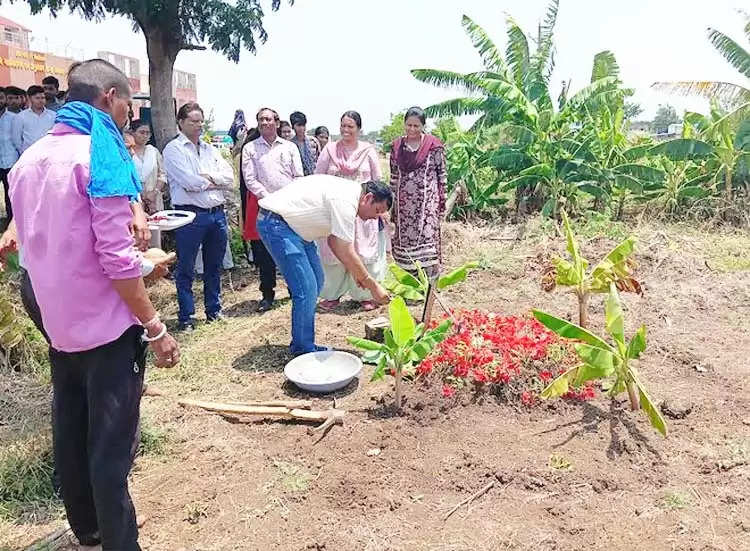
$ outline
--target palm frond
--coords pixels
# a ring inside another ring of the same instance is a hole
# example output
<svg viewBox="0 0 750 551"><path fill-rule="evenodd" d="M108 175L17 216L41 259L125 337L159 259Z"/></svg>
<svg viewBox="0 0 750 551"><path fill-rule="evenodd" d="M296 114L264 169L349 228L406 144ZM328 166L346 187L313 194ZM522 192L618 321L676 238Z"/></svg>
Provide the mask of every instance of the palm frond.
<svg viewBox="0 0 750 551"><path fill-rule="evenodd" d="M731 38L717 30L708 28L708 37L713 46L719 51L726 60L742 74L746 77L750 79L750 53Z"/></svg>
<svg viewBox="0 0 750 551"><path fill-rule="evenodd" d="M486 73L473 73L465 74L451 71L431 69L414 69L410 72L416 79L422 82L444 88L455 88L469 92L476 92L481 90L480 82L482 82Z"/></svg>
<svg viewBox="0 0 750 551"><path fill-rule="evenodd" d="M536 119L537 115L537 109L523 91L513 84L508 82L499 81L484 80L478 83L485 92L503 102L514 106L517 113L530 120ZM495 122L503 122L501 119Z"/></svg>
<svg viewBox="0 0 750 551"><path fill-rule="evenodd" d="M451 116L458 116L478 114L485 112L487 102L486 98L455 98L431 106L425 109L426 115L431 118Z"/></svg>
<svg viewBox="0 0 750 551"><path fill-rule="evenodd" d="M512 18L509 16L506 20L507 24L507 36L506 61L510 75L517 87L523 87L524 78L528 70L530 60L529 57L529 47L527 38L524 32Z"/></svg>
<svg viewBox="0 0 750 551"><path fill-rule="evenodd" d="M559 0L552 0L548 7L544 22L539 28L539 33L537 41L537 47L531 62L532 70L539 76L546 75L548 71L554 48L553 36L559 9Z"/></svg>
<svg viewBox="0 0 750 551"><path fill-rule="evenodd" d="M619 89L619 78L612 76L608 76L597 80L593 82L577 92L568 99L567 106L572 109L579 108L597 98L603 94L608 94L605 98L611 98L617 95L622 95L622 90Z"/></svg>
<svg viewBox="0 0 750 551"><path fill-rule="evenodd" d="M595 54L591 77L591 83L606 77L612 77L619 78L620 72L620 68L612 51L605 50Z"/></svg>
<svg viewBox="0 0 750 551"><path fill-rule="evenodd" d="M687 96L698 96L710 99L717 99L730 105L750 101L750 89L729 82L711 81L679 81L675 82L655 82L650 86L659 91L669 94Z"/></svg>
<svg viewBox="0 0 750 551"><path fill-rule="evenodd" d="M503 72L506 70L506 65L499 50L481 26L476 23L465 14L462 18L462 25L478 52L482 60L484 66L488 71Z"/></svg>

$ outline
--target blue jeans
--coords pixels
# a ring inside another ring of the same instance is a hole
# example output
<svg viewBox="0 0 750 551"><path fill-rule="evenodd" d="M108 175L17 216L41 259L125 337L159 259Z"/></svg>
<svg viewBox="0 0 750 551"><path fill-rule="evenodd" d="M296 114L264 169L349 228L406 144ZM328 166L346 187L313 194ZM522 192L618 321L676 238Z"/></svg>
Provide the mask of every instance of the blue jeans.
<svg viewBox="0 0 750 551"><path fill-rule="evenodd" d="M294 356L315 351L315 312L318 295L323 285L323 271L315 242L306 241L298 234L278 215L262 211L258 216L257 227L261 239L285 278L292 300L292 337L290 351Z"/></svg>
<svg viewBox="0 0 750 551"><path fill-rule="evenodd" d="M179 309L178 323L187 323L195 313L195 309L192 285L194 278L195 262L198 249L202 245L204 272L204 296L205 312L208 319L216 317L221 311L220 291L222 262L227 245L228 231L224 210L212 212L197 212L193 222L175 230L176 249L178 257L175 278Z"/></svg>

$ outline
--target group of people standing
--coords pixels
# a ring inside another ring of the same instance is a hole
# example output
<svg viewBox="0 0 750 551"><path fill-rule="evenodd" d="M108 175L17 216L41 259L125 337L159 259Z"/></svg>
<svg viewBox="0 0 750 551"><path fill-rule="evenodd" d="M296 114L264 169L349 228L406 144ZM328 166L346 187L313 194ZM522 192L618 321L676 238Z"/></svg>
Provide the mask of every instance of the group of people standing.
<svg viewBox="0 0 750 551"><path fill-rule="evenodd" d="M25 90L15 86L0 87L0 176L4 188L7 223L12 219L12 209L8 191L8 174L15 163L24 151L48 132L53 126L56 113L63 104L64 92L60 92L58 79L53 76L47 76L42 81L42 85L33 85Z"/></svg>
<svg viewBox="0 0 750 551"><path fill-rule="evenodd" d="M283 137L284 122L273 108L261 108L256 115L257 127L243 133L244 115L238 111L229 134L238 142L235 149L240 156L241 194L246 190L243 237L251 243L254 259L260 271L261 311L271 309L275 297L276 265L261 240L257 227L258 201L291 183L294 179L314 174L327 174L358 183L383 180L380 158L374 145L360 139L363 119L357 111L346 111L340 118L340 140L330 142L328 130L319 126L312 137L306 134L307 118L302 112L290 114L290 140ZM440 224L445 204L446 171L443 146L437 138L425 132L425 115L421 108L413 107L405 115L406 135L394 141L390 160L391 188L394 199L393 211L371 220L356 219L354 248L374 281L382 282L386 274L386 253L391 250L395 262L405 269L414 271L417 260L433 277L440 271ZM369 291L360 287L347 269L331 250L326 241L317 242L324 277L318 307L326 312L336 308L343 297L348 296L367 311L377 307Z"/></svg>
<svg viewBox="0 0 750 551"><path fill-rule="evenodd" d="M150 300L144 284L144 256L134 246L147 247L150 232L143 211L155 212L163 208L168 185L171 207L196 213L193 222L174 231L178 260L175 274L181 330L194 327L195 308L192 289L197 251L202 250L205 311L208 322L221 319L220 274L228 240L225 200L235 185L233 168L217 148L202 140L205 113L197 103L186 103L177 112L178 135L160 152L149 143L149 124L134 120L125 134L132 94L127 77L107 61L95 59L73 64L68 75L69 98L43 133L35 139L50 98L30 89L29 125L21 125L31 144L11 156L12 132L20 123L10 116L0 93L0 153L9 183L8 209L15 207L17 215L2 238L3 244L17 240L24 267L24 303L49 344L53 394L53 441L55 461L69 525L84 548L140 551L135 513L126 482L136 448L146 349L151 347L157 367L172 367L180 361L179 347ZM379 157L373 145L359 139L363 121L356 111L345 111L340 120L340 139L332 143L327 130L307 136L305 115L297 111L290 116L291 139L280 137L281 122L277 111L266 107L257 112L255 130L236 128L242 189L247 189L243 235L251 242L261 274L262 310L274 306L277 265L292 296L291 353L297 355L327 349L315 342L315 309L333 309L346 293L368 310L390 300L382 285L386 251L390 245L395 262L410 271L417 260L435 277L440 271L440 221L444 207L446 176L442 143L424 131L425 116L420 108L411 108L405 115L406 135L392 143L390 187L383 183Z"/></svg>

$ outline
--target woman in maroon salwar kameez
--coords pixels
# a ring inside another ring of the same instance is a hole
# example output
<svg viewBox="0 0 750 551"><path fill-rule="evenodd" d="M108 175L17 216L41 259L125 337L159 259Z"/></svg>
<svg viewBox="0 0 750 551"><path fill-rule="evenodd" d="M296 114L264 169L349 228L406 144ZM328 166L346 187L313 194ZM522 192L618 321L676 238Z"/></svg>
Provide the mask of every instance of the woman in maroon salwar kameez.
<svg viewBox="0 0 750 551"><path fill-rule="evenodd" d="M425 117L424 111L416 106L406 111L405 120L406 135L395 140L392 145L390 162L391 176L391 187L394 195L393 218L395 233L392 237L392 255L397 265L406 270L415 272L415 262L419 262L431 279L437 277L441 268L441 239L440 226L445 207L447 177L444 147L437 137L424 133Z"/></svg>

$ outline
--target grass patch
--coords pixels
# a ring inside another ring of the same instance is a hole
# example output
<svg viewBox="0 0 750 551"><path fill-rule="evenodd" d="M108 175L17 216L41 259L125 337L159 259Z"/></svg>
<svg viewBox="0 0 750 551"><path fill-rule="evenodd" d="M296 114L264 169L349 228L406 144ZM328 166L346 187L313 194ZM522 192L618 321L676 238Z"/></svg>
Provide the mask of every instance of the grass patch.
<svg viewBox="0 0 750 551"><path fill-rule="evenodd" d="M723 234L711 240L704 249L709 266L713 269L724 272L738 272L750 270L750 238L744 235L736 234Z"/></svg>
<svg viewBox="0 0 750 551"><path fill-rule="evenodd" d="M673 491L664 495L659 502L660 507L667 510L681 510L691 506L692 504L692 498L688 493L679 491Z"/></svg>
<svg viewBox="0 0 750 551"><path fill-rule="evenodd" d="M614 241L621 241L628 237L631 233L624 222L613 220L611 216L608 212L585 211L581 216L571 219L571 226L574 233L580 240L587 240L604 237ZM539 230L544 234L557 237L562 234L558 234L558 223L550 218L541 219Z"/></svg>
<svg viewBox="0 0 750 551"><path fill-rule="evenodd" d="M560 455L552 454L549 459L548 464L551 469L558 470L572 470L572 463L566 458Z"/></svg>
<svg viewBox="0 0 750 551"><path fill-rule="evenodd" d="M50 435L39 435L24 441L15 443L0 449L0 519L14 521L26 516L36 515L40 512L56 509L59 505L52 483L53 459L51 440Z"/></svg>
<svg viewBox="0 0 750 551"><path fill-rule="evenodd" d="M313 478L311 474L306 471L303 467L290 462L282 461L274 461L274 465L278 471L278 479L286 490L294 493L307 491Z"/></svg>
<svg viewBox="0 0 750 551"><path fill-rule="evenodd" d="M170 439L167 430L160 427L155 426L142 417L141 420L139 446L139 455L162 456L168 453Z"/></svg>

